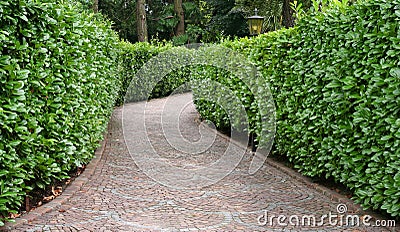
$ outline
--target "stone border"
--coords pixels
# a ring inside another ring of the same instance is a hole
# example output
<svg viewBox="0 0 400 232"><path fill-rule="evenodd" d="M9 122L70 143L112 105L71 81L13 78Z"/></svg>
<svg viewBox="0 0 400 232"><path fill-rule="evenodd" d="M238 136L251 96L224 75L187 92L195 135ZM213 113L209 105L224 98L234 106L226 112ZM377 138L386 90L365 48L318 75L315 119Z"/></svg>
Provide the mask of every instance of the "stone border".
<svg viewBox="0 0 400 232"><path fill-rule="evenodd" d="M87 183L92 175L93 175L97 166L99 162L102 158L106 145L108 137L109 124L106 131L103 136L103 140L99 141L100 146L95 151L94 156L87 165L83 172L72 181L65 189L62 194L51 201L39 207L32 211L26 213L15 219L15 222L8 222L2 227L0 227L0 231L6 231L15 229L15 228L33 221L47 213L57 210L79 191L82 189L83 185Z"/></svg>

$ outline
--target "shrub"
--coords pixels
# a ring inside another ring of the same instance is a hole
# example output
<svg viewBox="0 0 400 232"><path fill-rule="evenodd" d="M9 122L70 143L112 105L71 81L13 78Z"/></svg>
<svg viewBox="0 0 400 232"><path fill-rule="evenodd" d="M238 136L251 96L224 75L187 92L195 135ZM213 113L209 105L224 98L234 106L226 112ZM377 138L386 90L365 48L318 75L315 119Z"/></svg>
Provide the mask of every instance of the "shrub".
<svg viewBox="0 0 400 232"><path fill-rule="evenodd" d="M72 5L48 0L35 1L27 0L0 0L0 81L0 218L6 218L10 212L15 212L32 190L43 188L54 180L66 178L68 172L90 160L106 126L115 101L120 84L117 67L118 63L118 37L110 28L110 23L103 20L99 16L80 11Z"/></svg>
<svg viewBox="0 0 400 232"><path fill-rule="evenodd" d="M266 86L263 86L264 83L246 83L233 73L217 67L203 65L196 67L195 72L192 71L192 78L196 80L211 81L215 81L233 90L237 97L241 102L247 112L249 127L249 131L243 131L249 133L253 133L261 135L262 130L269 130L272 123L267 120L262 121L260 113L259 104L266 109L270 107L271 103L268 99L264 99L260 102L256 101L254 94L268 96L270 93L265 91ZM236 130L242 131L240 123L231 122L226 112L217 103L204 99L197 98L198 93L204 92L201 82L193 86L194 101L197 109L202 117L213 122L216 127L225 131L230 129L231 127ZM233 41L227 40L223 41L221 45L234 51L239 52L248 56L256 56L257 53L253 49L261 42L268 44L272 47L274 43L281 45L275 41L282 37L286 33L290 33L292 30L281 30L283 31L269 33L268 35L264 36L262 40L257 40L245 38ZM270 142L270 137L261 137L259 140L259 147L267 147ZM265 62L265 60L260 60L254 57L253 62L260 67L262 66L261 62ZM219 95L214 91L209 91L209 95ZM275 55L273 50L269 50L271 56ZM265 68L258 71L264 72ZM274 64L271 63L271 69ZM233 51L230 55L234 55ZM251 77L250 80L256 77ZM244 63L244 61L239 63Z"/></svg>
<svg viewBox="0 0 400 232"><path fill-rule="evenodd" d="M276 152L286 155L304 175L315 177L320 176L332 177L337 181L343 183L354 191L353 199L367 208L380 209L394 216L400 216L400 67L400 27L400 1L371 0L362 2L346 7L342 5L314 13L302 19L296 28L262 35L255 38L224 42L223 45L246 54L258 67L270 84L276 105L277 129L275 141ZM204 118L212 118L220 114L218 109L207 110L208 104L200 104L196 106ZM256 118L258 113L249 112L249 117ZM230 79L229 75L225 75L219 79ZM239 94L243 96L248 93L244 91ZM216 118L222 122L225 118ZM241 89L238 85L233 89Z"/></svg>
<svg viewBox="0 0 400 232"><path fill-rule="evenodd" d="M130 43L122 43L122 55L121 53L122 64L121 74L122 78L122 87L119 92L119 96L117 104L121 106L124 102L125 96L128 89L132 92L129 101L137 101L167 96L175 91L175 89L186 83L190 74L190 68L185 68L177 70L172 70L169 74L162 78L160 82L158 82L156 86L152 86L152 81L160 77L151 77L152 79L145 80L140 77L136 76L137 72L142 68L144 64L154 57L173 48L172 44L162 44L164 43L152 44L144 42L132 44ZM186 49L182 47L183 48L174 48L177 53L179 49ZM157 69L161 67L151 67ZM187 89L185 88L180 91L184 91ZM152 95L147 96L148 92ZM161 63L156 65L162 65Z"/></svg>

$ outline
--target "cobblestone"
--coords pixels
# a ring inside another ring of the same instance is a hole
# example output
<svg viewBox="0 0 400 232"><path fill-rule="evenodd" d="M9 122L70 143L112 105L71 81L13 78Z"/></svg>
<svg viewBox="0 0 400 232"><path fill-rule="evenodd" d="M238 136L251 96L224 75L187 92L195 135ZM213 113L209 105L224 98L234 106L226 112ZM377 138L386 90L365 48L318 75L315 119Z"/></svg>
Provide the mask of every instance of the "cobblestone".
<svg viewBox="0 0 400 232"><path fill-rule="evenodd" d="M85 175L86 180L77 178L77 182L85 180L75 192L69 194L69 198L59 197L60 206L36 218L29 213L23 216L21 220L25 218L30 222L15 225L8 224L3 229L7 228L11 231L168 231L395 231L399 228L378 228L363 226L339 227L326 224L318 226L307 225L303 226L279 225L277 216L282 215L288 218L293 215L300 217L307 215L314 215L318 218L325 214L336 214L340 196L322 187L314 188L310 182L270 160L258 171L252 175L247 172L253 153L248 149L243 159L230 174L215 184L196 189L179 189L167 187L148 177L132 158L125 143L121 120L124 110L117 107L111 119L104 151L91 175ZM191 156L178 152L169 146L163 135L163 128L157 110L165 103L165 99L149 101L149 108L154 110L147 114L146 123L153 123L149 132L151 142L164 161L177 166L189 169L197 166L210 164L217 161L229 144L226 136L218 134L212 146L199 154ZM193 105L189 105L180 115L182 135L188 140L197 141L200 137L197 120L198 116ZM350 201L346 201L347 211L360 217L366 213ZM147 152L142 146L143 141L138 140L135 145L138 152ZM191 94L175 95L171 98L190 100ZM132 124L130 128L123 129L134 131L141 126ZM135 109L135 104L125 105L125 110ZM275 216L273 223L265 220L265 214L269 217ZM176 120L168 117L163 119L163 124L167 125L169 120ZM234 149L240 150L239 145L234 145Z"/></svg>

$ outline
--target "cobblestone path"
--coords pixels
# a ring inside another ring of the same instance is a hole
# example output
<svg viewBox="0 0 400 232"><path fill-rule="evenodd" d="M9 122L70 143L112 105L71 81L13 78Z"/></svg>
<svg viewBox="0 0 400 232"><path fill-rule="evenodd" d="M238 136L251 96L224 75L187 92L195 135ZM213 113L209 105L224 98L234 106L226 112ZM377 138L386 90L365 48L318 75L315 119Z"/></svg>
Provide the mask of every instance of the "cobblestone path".
<svg viewBox="0 0 400 232"><path fill-rule="evenodd" d="M144 133L141 123L132 123L123 131L121 119L123 114L123 108L117 108L114 113L110 123L105 150L93 174L82 187L60 206L29 222L12 229L14 231L374 231L394 231L396 229L346 225L346 216L360 217L361 225L364 213L348 200L338 207L339 201L330 198L331 194L324 194L305 182L282 170L268 161L259 171L252 175L247 173L252 154L248 148L242 160L230 174L216 183L196 189L179 189L163 185L155 178L149 178L134 161L135 155L149 152L140 135ZM160 155L160 159L174 166L189 170L197 166L210 164L218 160L230 144L227 138L215 133L211 129L199 131L198 115L193 105L188 103L184 109L176 109L179 113L179 127L181 135L189 142L203 141L200 137L212 138L214 142L202 152L195 155L188 155L168 145L177 141L169 141L162 132L168 130L164 125L170 125L176 118L165 116L160 123L160 113L166 98L149 101L146 116L147 131L153 148ZM127 139L134 149L131 156L124 141L124 135L128 130L130 135L137 133L137 138L131 137ZM171 102L183 101L191 102L191 94L171 96ZM141 113L135 111L139 103L126 105L124 110L135 116ZM150 160L146 172L153 170L151 166L158 163ZM233 151L243 150L240 146L233 144ZM187 176L189 182L197 183L193 176ZM329 214L335 217L329 222ZM177 182L183 176L176 176ZM313 226L313 214L316 220Z"/></svg>

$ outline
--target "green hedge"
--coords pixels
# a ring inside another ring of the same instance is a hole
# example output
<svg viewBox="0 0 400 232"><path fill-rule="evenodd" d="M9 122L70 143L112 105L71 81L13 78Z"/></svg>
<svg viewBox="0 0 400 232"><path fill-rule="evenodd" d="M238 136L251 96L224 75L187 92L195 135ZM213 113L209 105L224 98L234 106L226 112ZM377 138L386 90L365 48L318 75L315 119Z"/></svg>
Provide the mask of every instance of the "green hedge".
<svg viewBox="0 0 400 232"><path fill-rule="evenodd" d="M195 82L192 83L193 96L194 102L196 106L197 111L206 119L214 123L218 130L227 131L231 128L231 124L228 113L217 103L209 99L201 98L200 93L205 96L210 95L218 95L218 98L221 98L226 94L222 91L217 91L214 89L203 89L203 86L206 86L210 81L215 81L233 90L241 80L237 77L225 78L231 74L226 70L209 65L209 66L204 65L196 67L192 73L192 77L194 78ZM250 92L249 88L245 88L243 92L245 96L245 94ZM236 129L237 125L232 125ZM242 86L247 86L243 84ZM246 107L246 112L248 109Z"/></svg>
<svg viewBox="0 0 400 232"><path fill-rule="evenodd" d="M353 199L365 207L382 210L394 216L400 216L400 24L400 1L371 0L358 3L348 7L334 6L321 12L314 13L304 18L296 28L271 33L254 38L223 42L224 45L247 55L258 67L270 84L276 105L277 129L275 142L276 152L286 155L304 175L315 177L320 176L332 177L337 181L343 183L354 191ZM197 105L203 117L215 119L215 115L223 114L216 109L208 110L209 104ZM227 124L224 118L217 118L220 124ZM249 113L250 117L256 118L258 113ZM219 79L230 79L228 74ZM240 97L248 93L239 91ZM242 89L237 85L236 90Z"/></svg>
<svg viewBox="0 0 400 232"><path fill-rule="evenodd" d="M129 89L131 93L129 101L137 101L167 96L173 92L177 88L186 83L190 74L190 68L181 69L172 71L153 87L150 81L155 80L160 77L145 77L152 79L146 80L136 75L146 62L149 62L151 58L155 58L160 54L173 48L172 44L167 43L153 44L143 42L134 44L128 43L122 43L121 64L122 87L119 92L119 97L117 101L117 105L121 105L124 103L127 90ZM157 69L161 67L152 67L150 68ZM175 51L180 50L175 47ZM147 96L149 92L152 95ZM184 91L188 88L180 90ZM156 65L162 65L161 63ZM186 49L182 47L181 49Z"/></svg>
<svg viewBox="0 0 400 232"><path fill-rule="evenodd" d="M110 28L110 23L103 20L100 16L82 12L72 5L48 0L0 0L0 146L0 225L8 213L17 211L26 197L30 192L48 185L54 180L66 178L68 172L90 161L106 127L115 102L120 85L118 70L118 37Z"/></svg>
<svg viewBox="0 0 400 232"><path fill-rule="evenodd" d="M229 132L232 128L236 131L241 132L261 134L262 127L262 123L260 119L258 102L256 101L252 91L245 80L225 69L211 65L200 65L193 68L191 75L192 80L191 85L193 93L194 102L197 110L203 118L213 122L217 129ZM229 107L230 103L234 103L236 101L240 101L240 103L244 108L247 114L247 121L249 128L246 127L246 120L240 117L241 107L234 106ZM237 116L237 119L241 118L241 120L231 121L234 116ZM264 146L268 140L263 140L260 146ZM228 92L237 96L228 96ZM218 99L218 103L210 99ZM221 84L221 86L212 83L214 82ZM213 98L209 97L199 97L202 96L213 96ZM265 90L264 88L260 88L261 92ZM268 127L268 125L264 123L264 127ZM267 107L269 102L265 101ZM220 107L222 103L225 107ZM233 90L233 92L229 91L228 89Z"/></svg>

